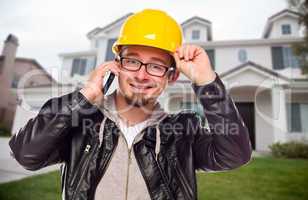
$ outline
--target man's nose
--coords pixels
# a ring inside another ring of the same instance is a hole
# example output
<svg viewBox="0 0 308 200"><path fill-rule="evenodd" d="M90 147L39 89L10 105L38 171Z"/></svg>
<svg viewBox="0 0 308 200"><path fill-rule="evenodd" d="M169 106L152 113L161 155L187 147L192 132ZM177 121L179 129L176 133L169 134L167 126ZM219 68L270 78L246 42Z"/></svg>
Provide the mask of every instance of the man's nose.
<svg viewBox="0 0 308 200"><path fill-rule="evenodd" d="M142 65L140 69L140 71L139 69L136 73L136 78L138 78L140 80L144 80L150 78L148 77L149 75L146 71L146 65Z"/></svg>

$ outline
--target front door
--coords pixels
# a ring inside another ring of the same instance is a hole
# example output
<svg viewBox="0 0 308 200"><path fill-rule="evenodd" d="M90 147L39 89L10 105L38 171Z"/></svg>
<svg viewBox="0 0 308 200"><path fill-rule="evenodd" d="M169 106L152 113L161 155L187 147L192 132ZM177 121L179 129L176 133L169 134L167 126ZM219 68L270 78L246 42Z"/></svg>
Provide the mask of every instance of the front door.
<svg viewBox="0 0 308 200"><path fill-rule="evenodd" d="M244 122L248 129L251 143L254 150L255 150L255 118L254 103L250 102L237 102L239 103L235 103L241 116L242 116Z"/></svg>

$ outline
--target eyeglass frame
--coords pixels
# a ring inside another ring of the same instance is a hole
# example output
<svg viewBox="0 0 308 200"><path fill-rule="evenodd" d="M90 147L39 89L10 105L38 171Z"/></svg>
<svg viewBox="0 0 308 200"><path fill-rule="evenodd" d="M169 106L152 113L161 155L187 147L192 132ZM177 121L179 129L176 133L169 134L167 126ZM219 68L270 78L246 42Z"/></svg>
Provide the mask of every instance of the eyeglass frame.
<svg viewBox="0 0 308 200"><path fill-rule="evenodd" d="M144 63L141 61L137 59L133 58L126 57L122 56L117 56L115 60L119 62L121 65L121 67L127 70L132 72L136 72L140 70L143 65L144 65L147 73L152 76L159 77L164 77L168 72L171 73L175 71L175 67L172 67L175 65L174 62L172 63L170 67L164 65L153 63ZM149 64L152 64L164 67L166 69L163 75L159 76L158 75L154 75L148 72L148 68ZM139 68L135 70L128 69L124 67L122 63L123 59L130 59L136 61L140 64Z"/></svg>

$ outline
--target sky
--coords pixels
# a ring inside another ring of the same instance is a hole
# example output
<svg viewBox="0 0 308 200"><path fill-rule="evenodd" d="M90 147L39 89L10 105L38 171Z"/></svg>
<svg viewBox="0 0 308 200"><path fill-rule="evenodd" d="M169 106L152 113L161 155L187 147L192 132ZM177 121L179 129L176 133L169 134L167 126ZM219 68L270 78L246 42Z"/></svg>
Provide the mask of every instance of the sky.
<svg viewBox="0 0 308 200"><path fill-rule="evenodd" d="M3 43L10 32L19 38L19 46L17 52L18 57L34 58L45 68L49 71L52 67L61 68L61 61L58 55L61 53L66 53L87 50L90 48L90 43L86 36L88 32L97 27L102 27L130 12L136 12L146 8L152 8L164 10L173 17L180 23L193 16L198 16L206 19L212 22L213 40L256 39L261 38L268 17L288 7L287 6L286 0L180 0L113 0L109 1L101 0L0 0L0 48L2 52Z"/></svg>

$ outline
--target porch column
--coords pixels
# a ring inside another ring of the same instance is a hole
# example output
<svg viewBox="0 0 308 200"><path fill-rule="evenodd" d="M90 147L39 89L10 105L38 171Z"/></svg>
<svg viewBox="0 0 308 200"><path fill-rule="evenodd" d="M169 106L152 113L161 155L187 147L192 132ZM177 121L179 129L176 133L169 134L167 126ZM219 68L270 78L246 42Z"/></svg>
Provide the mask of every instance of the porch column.
<svg viewBox="0 0 308 200"><path fill-rule="evenodd" d="M274 142L286 142L287 136L286 138L287 130L287 122L286 93L284 89L281 85L274 85L272 89L272 110L273 130Z"/></svg>

